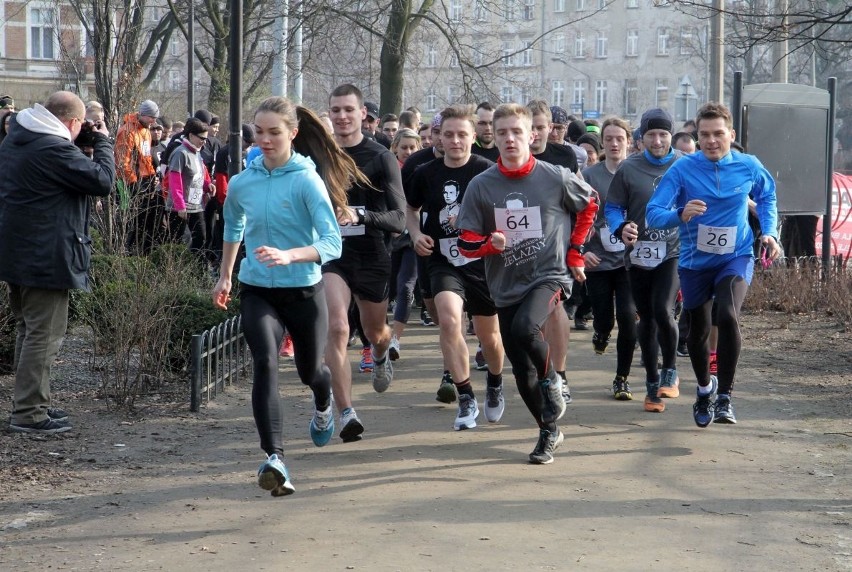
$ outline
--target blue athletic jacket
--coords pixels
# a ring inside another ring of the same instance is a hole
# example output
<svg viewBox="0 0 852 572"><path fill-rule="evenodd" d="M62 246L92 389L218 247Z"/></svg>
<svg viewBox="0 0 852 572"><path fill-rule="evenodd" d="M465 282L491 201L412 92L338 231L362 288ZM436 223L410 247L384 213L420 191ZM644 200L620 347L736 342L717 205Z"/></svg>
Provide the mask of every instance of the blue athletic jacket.
<svg viewBox="0 0 852 572"><path fill-rule="evenodd" d="M749 195L757 204L757 212L763 234L778 238L775 183L770 174L755 156L732 151L716 162L709 160L700 152L682 157L668 170L658 185L646 208L646 223L648 227L664 229L679 226L681 245L679 267L698 270L715 268L738 256L753 256L753 234L748 224L748 203ZM703 200L707 206L706 212L684 224L680 217L685 203L695 199Z"/></svg>
<svg viewBox="0 0 852 572"><path fill-rule="evenodd" d="M326 188L311 159L294 152L285 165L270 172L264 167L262 155L253 160L246 170L230 179L227 197L223 206L224 222L224 242L239 242L244 237L247 255L240 268L239 277L241 282L261 287L301 287L314 285L321 280L321 264L340 257L342 244L339 228ZM270 246L283 250L311 245L320 255L320 263L300 263L269 268L257 261L252 251L261 246Z"/></svg>

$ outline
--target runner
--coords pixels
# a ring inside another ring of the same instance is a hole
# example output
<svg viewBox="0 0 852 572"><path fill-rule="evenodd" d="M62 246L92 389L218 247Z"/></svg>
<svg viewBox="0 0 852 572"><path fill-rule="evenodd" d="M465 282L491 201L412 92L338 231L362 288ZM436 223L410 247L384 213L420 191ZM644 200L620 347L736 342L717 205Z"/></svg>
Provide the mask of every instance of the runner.
<svg viewBox="0 0 852 572"><path fill-rule="evenodd" d="M735 136L731 112L724 105L710 102L698 110L696 120L700 151L677 162L662 179L647 208L648 225L661 228L679 227L681 240L679 271L683 294L684 309L689 313L690 331L688 342L690 359L698 381L697 398L693 408L694 420L699 427L705 427L714 422L732 424L736 423L731 397L741 345L739 321L741 307L754 271L753 232L748 223L749 194L755 202L762 233L760 241L770 260L779 257L775 181L755 156L730 150ZM708 340L711 328L711 312L715 299L718 330L718 378L710 373Z"/></svg>
<svg viewBox="0 0 852 572"><path fill-rule="evenodd" d="M638 338L646 374L646 396L643 409L649 412L663 412L666 406L660 397L676 398L679 394L676 364L677 329L673 312L679 284L677 273L677 259L679 251L678 232L674 229L662 230L646 225L645 214L646 205L660 179L681 154L671 148L671 140L673 120L667 111L655 107L642 114L640 126L644 151L630 156L620 166L609 187L605 211L607 225L617 239L626 245L625 260L634 301L639 315ZM662 351L662 369L658 371L658 354Z"/></svg>
<svg viewBox="0 0 852 572"><path fill-rule="evenodd" d="M612 384L613 397L618 400L632 400L632 394L628 380L636 342L636 310L624 261L625 244L612 235L601 209L596 217L595 231L588 244L584 255L587 279L586 284L594 313L592 344L597 355L606 352L615 320L618 324L616 376ZM621 118L608 118L603 124L602 131L605 160L583 171L583 178L598 192L602 205L606 204L607 192L616 171L626 158L631 132L629 124Z"/></svg>
<svg viewBox="0 0 852 572"><path fill-rule="evenodd" d="M488 102L481 102L476 109L476 135L472 149L472 153L485 158L492 162L496 161L499 155L499 151L495 145L493 123L494 107Z"/></svg>
<svg viewBox="0 0 852 572"><path fill-rule="evenodd" d="M489 168L493 163L481 157L471 155L477 118L464 106L451 106L441 112L440 136L444 153L443 158L434 160L417 169L407 190L407 226L418 255L426 257L431 286L440 326L440 342L445 364L454 380L459 399L458 413L453 426L455 430L475 428L479 410L470 379L470 357L464 334L465 311L471 313L488 367L486 399L483 405L488 422L498 422L502 416L505 405L502 388L503 349L495 307L488 290L483 260L463 257L458 251L457 240L458 231L454 225L468 184L473 177ZM455 395L443 397L442 402L455 401Z"/></svg>
<svg viewBox="0 0 852 572"><path fill-rule="evenodd" d="M246 171L231 178L223 210L225 222L223 252L219 279L213 291L213 305L225 310L231 298L232 274L240 242L244 238L248 255L240 267L240 304L244 331L253 359L252 407L261 445L268 458L258 469L259 485L274 496L290 495L295 491L283 461L283 416L278 390L278 350L286 327L290 328L297 351L295 361L299 379L313 391L315 410L308 429L314 444L320 447L328 443L334 431L330 371L322 362L328 324L325 296L318 264L330 261L341 254L341 240L334 209L346 209L344 182L359 175L355 165L336 145L313 113L280 97L271 97L260 104L254 118L257 141L264 154L250 163ZM295 147L314 150L328 186L324 185L311 159L296 152ZM277 209L268 209L269 204L282 205Z"/></svg>
<svg viewBox="0 0 852 572"><path fill-rule="evenodd" d="M486 276L497 309L502 337L519 392L540 429L538 442L529 457L531 464L553 463L553 452L562 443L563 435L556 422L564 413L566 406L561 387L563 379L555 372L550 356L550 348L541 335L542 325L554 310L562 311L558 304L571 284L568 268L576 279L584 280L582 256L579 251L594 218L594 191L566 169L538 161L531 156L532 116L528 108L515 104L503 104L494 112L495 138L501 154L497 164L473 179L469 185L456 226L461 230L458 242L461 253L469 257L485 257ZM585 226L572 226L571 213L592 212Z"/></svg>
<svg viewBox="0 0 852 572"><path fill-rule="evenodd" d="M369 179L369 184L355 184L347 193L349 206L337 213L344 241L340 259L324 264L322 268L323 280L326 285L329 314L329 335L325 359L331 371L335 400L341 415L341 438L345 443L360 439L364 428L352 405L351 393L352 373L347 354L349 335L348 311L353 294L359 310L362 331L372 345L373 369L371 375L374 390L380 393L388 388L393 378L393 368L387 352L393 334L386 322L390 276L389 233L401 233L404 228L404 201L399 167L395 156L381 145L364 137L361 128L367 113L361 91L352 84L343 84L332 91L329 98L329 111L333 124L335 140L353 159L358 167Z"/></svg>

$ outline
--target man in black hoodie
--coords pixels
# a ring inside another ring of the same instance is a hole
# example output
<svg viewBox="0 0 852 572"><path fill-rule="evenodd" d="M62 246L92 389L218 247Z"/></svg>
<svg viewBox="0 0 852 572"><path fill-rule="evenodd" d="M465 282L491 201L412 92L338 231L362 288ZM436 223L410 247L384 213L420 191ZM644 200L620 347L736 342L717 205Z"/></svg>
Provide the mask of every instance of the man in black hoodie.
<svg viewBox="0 0 852 572"><path fill-rule="evenodd" d="M81 99L71 92L59 91L50 96L45 104L21 111L15 119L15 126L2 145L3 167L0 171L0 280L8 282L11 309L17 323L14 400L10 424L10 431L43 434L64 432L72 429L65 412L51 406L49 375L66 330L70 289L89 289L88 270L91 252L91 240L88 235L90 208L89 196L108 196L115 183L115 159L105 124L92 130L93 159L89 159L74 143L81 131L85 118L85 107Z"/></svg>

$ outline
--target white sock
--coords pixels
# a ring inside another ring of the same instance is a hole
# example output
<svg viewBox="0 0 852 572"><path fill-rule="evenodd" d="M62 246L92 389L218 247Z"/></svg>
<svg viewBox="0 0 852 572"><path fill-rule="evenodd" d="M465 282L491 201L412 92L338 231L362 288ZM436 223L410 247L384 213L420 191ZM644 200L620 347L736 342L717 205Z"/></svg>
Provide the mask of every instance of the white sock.
<svg viewBox="0 0 852 572"><path fill-rule="evenodd" d="M698 386L698 394L704 396L709 395L712 391L713 384L711 383L706 386Z"/></svg>

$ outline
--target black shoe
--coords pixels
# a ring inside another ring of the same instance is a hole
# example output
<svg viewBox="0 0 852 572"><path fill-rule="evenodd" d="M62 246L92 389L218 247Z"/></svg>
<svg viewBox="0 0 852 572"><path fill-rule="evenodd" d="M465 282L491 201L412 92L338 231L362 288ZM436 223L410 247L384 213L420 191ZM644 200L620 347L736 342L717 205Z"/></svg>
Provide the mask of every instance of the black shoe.
<svg viewBox="0 0 852 572"><path fill-rule="evenodd" d="M59 408L54 408L50 407L52 408L48 408L47 413L48 417L54 421L61 422L68 420L68 416L67 412Z"/></svg>
<svg viewBox="0 0 852 572"><path fill-rule="evenodd" d="M612 389L613 395L616 400L632 400L633 398L629 384L624 376L616 376L612 384Z"/></svg>
<svg viewBox="0 0 852 572"><path fill-rule="evenodd" d="M587 320L583 318L579 317L575 317L574 324L574 329L584 331L589 329Z"/></svg>
<svg viewBox="0 0 852 572"><path fill-rule="evenodd" d="M677 356L682 357L687 357L690 355L689 354L686 342L682 342L684 343L679 343L676 350Z"/></svg>
<svg viewBox="0 0 852 572"><path fill-rule="evenodd" d="M48 418L39 423L27 424L20 424L10 423L9 428L10 432L41 434L55 434L70 431L73 427L66 421L58 421Z"/></svg>
<svg viewBox="0 0 852 572"><path fill-rule="evenodd" d="M731 402L731 398L729 394L719 394L717 398L714 415L714 422L722 424L736 424L736 420L733 408Z"/></svg>
<svg viewBox="0 0 852 572"><path fill-rule="evenodd" d="M427 311L425 309L421 311L421 325L431 327L436 325Z"/></svg>
<svg viewBox="0 0 852 572"><path fill-rule="evenodd" d="M555 432L551 432L545 429L541 429L539 439L534 450L529 456L529 462L533 464L549 464L553 462L553 452L562 444L564 437L561 431L557 428Z"/></svg>
<svg viewBox="0 0 852 572"><path fill-rule="evenodd" d="M595 332L592 337L592 341L594 348L595 354L601 355L605 353L610 339L609 334L605 337L597 332Z"/></svg>
<svg viewBox="0 0 852 572"><path fill-rule="evenodd" d="M697 392L697 398L693 406L694 421L698 427L704 428L710 425L714 421L718 382L715 377L711 376L711 382L710 384L711 390L709 394L703 395Z"/></svg>
<svg viewBox="0 0 852 572"><path fill-rule="evenodd" d="M445 371L443 375L437 392L436 399L440 402L449 404L455 402L457 398L455 384L449 371Z"/></svg>

